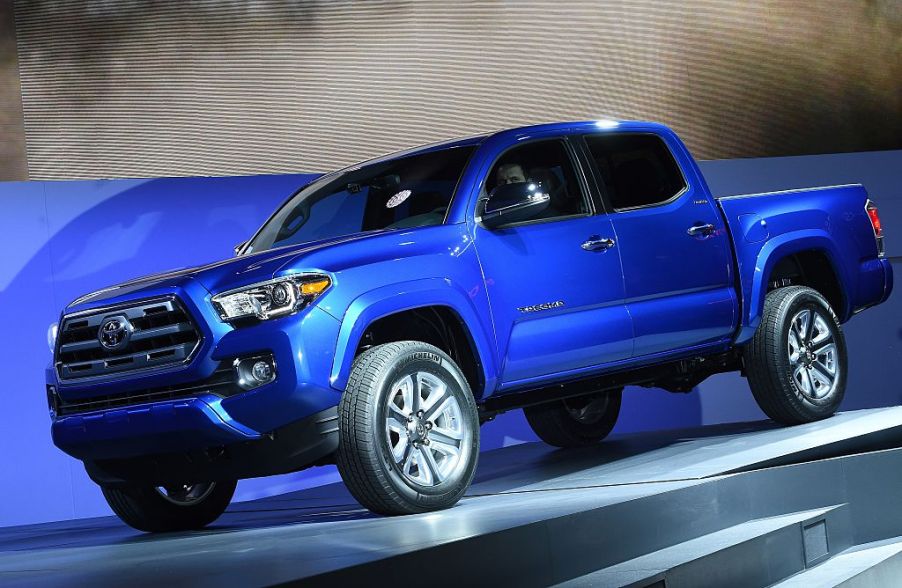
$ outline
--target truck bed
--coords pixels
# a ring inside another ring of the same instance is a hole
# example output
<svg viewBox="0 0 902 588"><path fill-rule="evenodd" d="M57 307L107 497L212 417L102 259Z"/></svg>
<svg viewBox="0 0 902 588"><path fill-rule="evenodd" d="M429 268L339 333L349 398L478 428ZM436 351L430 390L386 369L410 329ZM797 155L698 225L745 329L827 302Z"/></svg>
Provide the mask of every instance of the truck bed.
<svg viewBox="0 0 902 588"><path fill-rule="evenodd" d="M737 342L742 343L750 339L759 321L768 285L762 281L767 280L776 264L788 256L814 252L825 257L842 287L835 308L841 321L846 321L857 311L885 300L891 289L891 265L879 255L876 239L866 209L869 196L862 185L853 184L721 197L716 200L725 217L735 251L740 295L742 326Z"/></svg>

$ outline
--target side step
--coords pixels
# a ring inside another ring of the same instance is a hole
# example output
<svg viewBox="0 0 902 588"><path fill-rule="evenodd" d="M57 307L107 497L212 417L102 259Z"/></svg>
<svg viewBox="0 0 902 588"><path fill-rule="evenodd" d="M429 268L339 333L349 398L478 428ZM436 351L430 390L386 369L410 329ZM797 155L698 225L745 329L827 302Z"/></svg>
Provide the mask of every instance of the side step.
<svg viewBox="0 0 902 588"><path fill-rule="evenodd" d="M560 584L568 587L599 586L664 587L670 588L708 586L766 586L787 578L830 557L831 551L835 553L849 546L851 539L848 506L841 505L752 520L708 534L610 566Z"/></svg>
<svg viewBox="0 0 902 588"><path fill-rule="evenodd" d="M855 546L833 557L822 564L798 574L776 585L781 588L808 588L812 586L823 587L863 588L891 586L898 585L902 574L902 536L891 539Z"/></svg>

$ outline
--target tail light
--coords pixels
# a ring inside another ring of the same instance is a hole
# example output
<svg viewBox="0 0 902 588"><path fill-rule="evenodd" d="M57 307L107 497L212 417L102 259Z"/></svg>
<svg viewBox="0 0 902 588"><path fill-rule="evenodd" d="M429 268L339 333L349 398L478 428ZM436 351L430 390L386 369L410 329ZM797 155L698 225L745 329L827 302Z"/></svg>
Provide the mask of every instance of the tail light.
<svg viewBox="0 0 902 588"><path fill-rule="evenodd" d="M879 257L884 255L883 230L877 207L872 201L868 200L866 204L866 210L873 229L877 244Z"/></svg>

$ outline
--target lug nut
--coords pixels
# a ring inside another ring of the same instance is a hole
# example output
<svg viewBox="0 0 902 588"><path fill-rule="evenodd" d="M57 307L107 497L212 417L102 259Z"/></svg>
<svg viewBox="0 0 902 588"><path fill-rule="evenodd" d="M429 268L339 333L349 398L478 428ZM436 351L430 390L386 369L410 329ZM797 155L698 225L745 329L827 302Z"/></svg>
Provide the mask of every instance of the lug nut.
<svg viewBox="0 0 902 588"><path fill-rule="evenodd" d="M431 422L427 422L426 425L427 430L431 430L433 427L433 423Z"/></svg>
<svg viewBox="0 0 902 588"><path fill-rule="evenodd" d="M428 446L430 444L430 440L427 438L422 441L422 444Z"/></svg>
<svg viewBox="0 0 902 588"><path fill-rule="evenodd" d="M422 417L424 415L424 411L423 410L419 410L417 413L418 418L419 417Z"/></svg>

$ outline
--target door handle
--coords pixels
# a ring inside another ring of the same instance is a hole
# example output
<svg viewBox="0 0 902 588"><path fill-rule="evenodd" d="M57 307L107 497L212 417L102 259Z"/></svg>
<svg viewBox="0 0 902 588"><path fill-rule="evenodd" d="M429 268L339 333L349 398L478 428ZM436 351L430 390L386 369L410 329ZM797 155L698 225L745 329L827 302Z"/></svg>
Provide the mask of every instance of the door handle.
<svg viewBox="0 0 902 588"><path fill-rule="evenodd" d="M581 244L581 248L587 251L606 250L612 248L615 243L613 239L609 238L600 238L596 236L593 236Z"/></svg>
<svg viewBox="0 0 902 588"><path fill-rule="evenodd" d="M695 237L699 236L706 237L712 235L715 231L715 225L708 223L710 224L699 224L691 226L687 231L687 235Z"/></svg>

